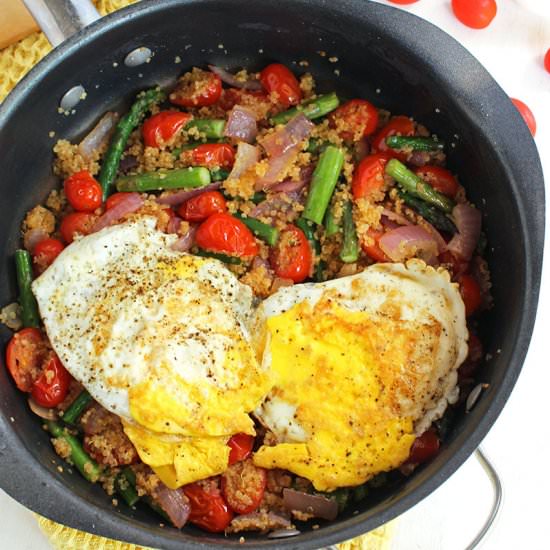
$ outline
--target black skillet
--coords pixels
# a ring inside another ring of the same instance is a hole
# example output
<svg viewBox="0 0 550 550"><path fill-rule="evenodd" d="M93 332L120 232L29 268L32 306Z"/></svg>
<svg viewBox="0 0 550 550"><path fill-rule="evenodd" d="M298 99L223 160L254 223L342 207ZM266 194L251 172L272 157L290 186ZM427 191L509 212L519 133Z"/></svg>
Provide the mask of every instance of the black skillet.
<svg viewBox="0 0 550 550"><path fill-rule="evenodd" d="M470 198L483 209L495 306L483 321L483 339L492 358L483 368L480 380L491 384L471 413L458 417L438 457L392 489L365 500L332 523L311 522L300 527L302 534L292 539L270 540L260 535L246 535L245 547L316 547L329 545L371 530L408 509L438 487L465 461L489 430L504 405L520 371L530 339L537 306L544 236L544 189L540 163L532 137L506 95L485 70L464 48L436 27L402 11L363 0L279 0L275 1L217 0L144 1L94 23L57 48L18 85L0 108L0 259L1 263L0 304L10 303L16 295L13 254L19 243L19 225L28 209L44 199L56 182L51 173L52 145L57 138L79 139L105 110L126 107L136 91L159 83L169 84L186 68L213 62L228 68L245 67L257 69L276 59L301 72L300 60L307 60L323 91L335 90L349 97L364 97L396 114L410 114L453 146L448 147L450 168L459 174ZM77 474L57 470L59 462L44 431L3 368L0 372L0 487L26 506L64 524L110 537L158 548L202 547L221 544L242 547L238 537L211 536L190 526L180 531L159 525L157 516L140 507L135 511L120 505L115 508L100 487L90 485ZM69 117L58 113L59 99L75 84L82 84L88 93ZM150 63L131 68L124 65L125 55L141 45L155 53ZM2 327L0 334L2 349L10 334ZM48 1L50 8L59 9L60 0Z"/></svg>

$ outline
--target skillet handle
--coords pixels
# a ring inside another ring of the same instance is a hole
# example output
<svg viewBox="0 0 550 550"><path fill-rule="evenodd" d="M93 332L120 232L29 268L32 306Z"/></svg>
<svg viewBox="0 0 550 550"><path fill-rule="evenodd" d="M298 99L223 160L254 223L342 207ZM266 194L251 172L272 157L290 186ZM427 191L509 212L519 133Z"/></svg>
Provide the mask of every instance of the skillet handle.
<svg viewBox="0 0 550 550"><path fill-rule="evenodd" d="M53 47L57 46L72 35L81 30L99 18L100 15L90 0L23 0L25 5Z"/></svg>

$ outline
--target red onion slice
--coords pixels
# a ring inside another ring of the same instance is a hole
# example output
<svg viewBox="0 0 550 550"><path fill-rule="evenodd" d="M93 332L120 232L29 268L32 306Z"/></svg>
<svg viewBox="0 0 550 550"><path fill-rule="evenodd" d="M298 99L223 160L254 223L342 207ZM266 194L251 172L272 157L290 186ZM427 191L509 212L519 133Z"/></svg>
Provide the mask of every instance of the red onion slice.
<svg viewBox="0 0 550 550"><path fill-rule="evenodd" d="M31 254L33 254L34 249L37 244L50 236L43 229L39 228L35 228L25 232L24 237L24 248Z"/></svg>
<svg viewBox="0 0 550 550"><path fill-rule="evenodd" d="M235 179L239 179L244 173L258 162L260 158L260 152L259 147L248 144L244 142L240 142L237 147L237 150L233 167L228 177L229 180Z"/></svg>
<svg viewBox="0 0 550 550"><path fill-rule="evenodd" d="M258 133L258 129L256 119L254 114L250 109L236 104L230 112L224 131L224 136L237 139L251 144L255 139Z"/></svg>
<svg viewBox="0 0 550 550"><path fill-rule="evenodd" d="M57 420L58 416L57 412L55 408L47 408L37 404L32 398L29 398L28 401L29 406L33 413L43 419L48 420Z"/></svg>
<svg viewBox="0 0 550 550"><path fill-rule="evenodd" d="M213 65L208 65L210 71L214 73L219 76L222 81L230 86L237 88L245 89L253 91L258 91L262 89L262 85L258 80L252 79L246 81L242 81L238 80L235 76L224 69L220 67Z"/></svg>
<svg viewBox="0 0 550 550"><path fill-rule="evenodd" d="M143 204L143 199L139 193L128 193L127 196L122 199L114 206L97 219L92 228L92 233L100 230L113 224L126 215L137 211Z"/></svg>
<svg viewBox="0 0 550 550"><path fill-rule="evenodd" d="M173 490L162 484L155 489L153 496L155 500L166 514L174 526L179 529L184 526L189 516L191 509L188 499L181 488Z"/></svg>
<svg viewBox="0 0 550 550"><path fill-rule="evenodd" d="M287 509L300 511L305 513L312 514L316 517L329 520L333 520L337 517L338 511L338 505L336 500L327 498L319 495L314 495L286 488L283 491L283 499L284 505Z"/></svg>
<svg viewBox="0 0 550 550"><path fill-rule="evenodd" d="M171 249L176 251L183 252L188 251L191 247L193 245L196 231L196 227L191 227L187 233L181 237L171 245Z"/></svg>
<svg viewBox="0 0 550 550"><path fill-rule="evenodd" d="M290 120L285 126L266 136L262 141L262 145L266 153L270 157L277 157L287 152L288 150L297 148L305 138L306 139L310 134L315 125L301 113Z"/></svg>
<svg viewBox="0 0 550 550"><path fill-rule="evenodd" d="M403 261L417 254L429 263L433 262L438 253L438 242L427 230L419 226L413 225L408 226L401 226L385 233L379 240L379 245L382 250L392 261L399 262Z"/></svg>
<svg viewBox="0 0 550 550"><path fill-rule="evenodd" d="M180 217L176 216L172 216L168 222L167 225L166 229L166 233L170 234L174 234L178 232L182 220Z"/></svg>
<svg viewBox="0 0 550 550"><path fill-rule="evenodd" d="M118 114L114 112L106 112L95 126L84 138L80 143L78 147L79 153L86 159L90 159L95 151L99 149L108 142L112 131L113 131L118 120Z"/></svg>
<svg viewBox="0 0 550 550"><path fill-rule="evenodd" d="M186 190L168 191L163 192L156 200L159 204L162 204L172 206L176 206L186 201L207 191L211 191L219 189L221 185L221 182L215 182L203 187Z"/></svg>
<svg viewBox="0 0 550 550"><path fill-rule="evenodd" d="M402 215L385 208L384 208L382 212L382 215L386 217L390 220L396 222L400 225L412 225L412 223L406 218Z"/></svg>
<svg viewBox="0 0 550 550"><path fill-rule="evenodd" d="M276 192L283 192L287 193L292 192L299 191L311 182L312 175L314 170L314 166L309 166L301 169L300 176L298 180L290 180L282 182L271 187L271 191Z"/></svg>
<svg viewBox="0 0 550 550"><path fill-rule="evenodd" d="M455 256L466 261L470 260L480 238L482 220L480 211L469 205L464 203L456 205L452 212L452 216L458 231L447 245L447 249Z"/></svg>
<svg viewBox="0 0 550 550"><path fill-rule="evenodd" d="M279 193L273 194L257 205L250 211L249 215L254 218L263 217L270 217L274 213L279 212L288 213L293 209L293 205L297 203L303 203L304 197L302 193L296 192L289 192L287 193Z"/></svg>

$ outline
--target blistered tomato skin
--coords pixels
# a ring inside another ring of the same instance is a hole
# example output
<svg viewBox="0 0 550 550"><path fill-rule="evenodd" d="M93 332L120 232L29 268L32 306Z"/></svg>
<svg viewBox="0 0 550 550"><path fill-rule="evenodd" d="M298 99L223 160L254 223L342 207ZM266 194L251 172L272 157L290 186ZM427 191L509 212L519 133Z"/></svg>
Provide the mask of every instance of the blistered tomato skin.
<svg viewBox="0 0 550 550"><path fill-rule="evenodd" d="M216 487L205 488L200 483L193 483L182 487L184 493L190 501L191 509L189 517L189 521L210 532L215 533L221 532L225 530L233 518L233 513Z"/></svg>
<svg viewBox="0 0 550 550"><path fill-rule="evenodd" d="M232 436L229 440L228 445L231 449L229 457L229 466L239 461L246 459L252 452L255 438L251 435L240 433Z"/></svg>
<svg viewBox="0 0 550 550"><path fill-rule="evenodd" d="M48 408L52 408L58 405L64 400L68 393L71 376L61 363L57 356L53 352L49 359L46 361L41 374L35 381L32 389L31 396L38 405Z"/></svg>
<svg viewBox="0 0 550 550"><path fill-rule="evenodd" d="M274 63L264 68L260 74L260 81L265 90L269 93L276 93L279 101L283 106L288 107L298 104L302 98L302 94L299 83L293 73L285 66L281 64Z"/></svg>
<svg viewBox="0 0 550 550"><path fill-rule="evenodd" d="M102 204L102 190L99 183L88 171L84 170L72 175L65 180L64 185L65 194L70 204L76 211L83 212L92 212Z"/></svg>
<svg viewBox="0 0 550 550"><path fill-rule="evenodd" d="M171 142L175 137L185 126L192 118L192 115L178 111L162 111L145 120L142 127L142 134L145 145L151 147L160 147Z"/></svg>
<svg viewBox="0 0 550 550"><path fill-rule="evenodd" d="M290 279L296 283L302 282L309 276L313 260L311 248L309 243L304 233L297 227L293 225L289 225L282 233L276 247L272 248L270 256L270 263L276 275L281 278L286 279Z"/></svg>
<svg viewBox="0 0 550 550"><path fill-rule="evenodd" d="M226 212L227 208L225 199L221 193L217 191L211 191L209 192L205 192L184 202L177 210L178 215L184 220L192 222L199 222L203 221L213 214Z"/></svg>
<svg viewBox="0 0 550 550"><path fill-rule="evenodd" d="M25 328L17 332L13 336L8 344L6 351L6 364L7 368L15 382L18 389L24 392L31 392L35 381L41 373L42 363L48 351L44 337L39 329L35 328Z"/></svg>
<svg viewBox="0 0 550 550"><path fill-rule="evenodd" d="M497 5L495 0L452 0L452 8L455 15L460 22L469 27L475 29L483 29L490 25L497 13Z"/></svg>

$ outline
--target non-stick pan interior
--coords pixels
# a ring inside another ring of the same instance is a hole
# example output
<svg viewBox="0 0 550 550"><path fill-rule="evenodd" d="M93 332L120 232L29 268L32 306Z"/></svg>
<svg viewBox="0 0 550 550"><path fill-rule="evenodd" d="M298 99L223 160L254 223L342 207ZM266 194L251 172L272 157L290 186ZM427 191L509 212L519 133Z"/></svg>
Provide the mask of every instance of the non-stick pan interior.
<svg viewBox="0 0 550 550"><path fill-rule="evenodd" d="M287 64L297 73L312 72L321 91L336 90L343 97L363 97L395 114L410 114L447 142L450 168L458 173L472 200L483 210L493 281L494 310L484 319L483 335L487 350L494 356L479 376L491 385L473 412L458 419L437 459L388 492L374 495L356 506L335 523L313 522L299 526L306 534L292 540L267 541L264 536L246 535L247 544L320 547L372 528L393 517L434 489L464 461L487 431L503 405L519 371L528 343L535 312L542 250L543 190L539 161L530 135L504 94L477 62L450 38L427 23L401 11L368 2L205 0L201 1L145 3L104 20L71 41L38 67L5 103L0 119L0 253L1 259L0 304L10 303L16 296L12 253L18 247L20 223L28 209L45 198L56 182L51 173L52 147L58 138L78 139L109 109L126 107L137 91L157 84L168 85L187 68L213 63L231 69L244 67L257 69L274 60ZM160 528L158 518L146 509L131 510L121 504L115 507L100 487L93 487L59 461L37 419L29 413L25 399L0 369L0 400L3 440L0 444L1 485L25 505L64 523L118 538L164 548L179 548L182 542L239 544L239 537L209 536L190 526L181 533L168 527ZM68 117L58 112L59 98L75 84L82 84L88 94ZM151 62L131 69L123 64L126 54L141 45L155 52ZM11 335L2 327L2 346Z"/></svg>

